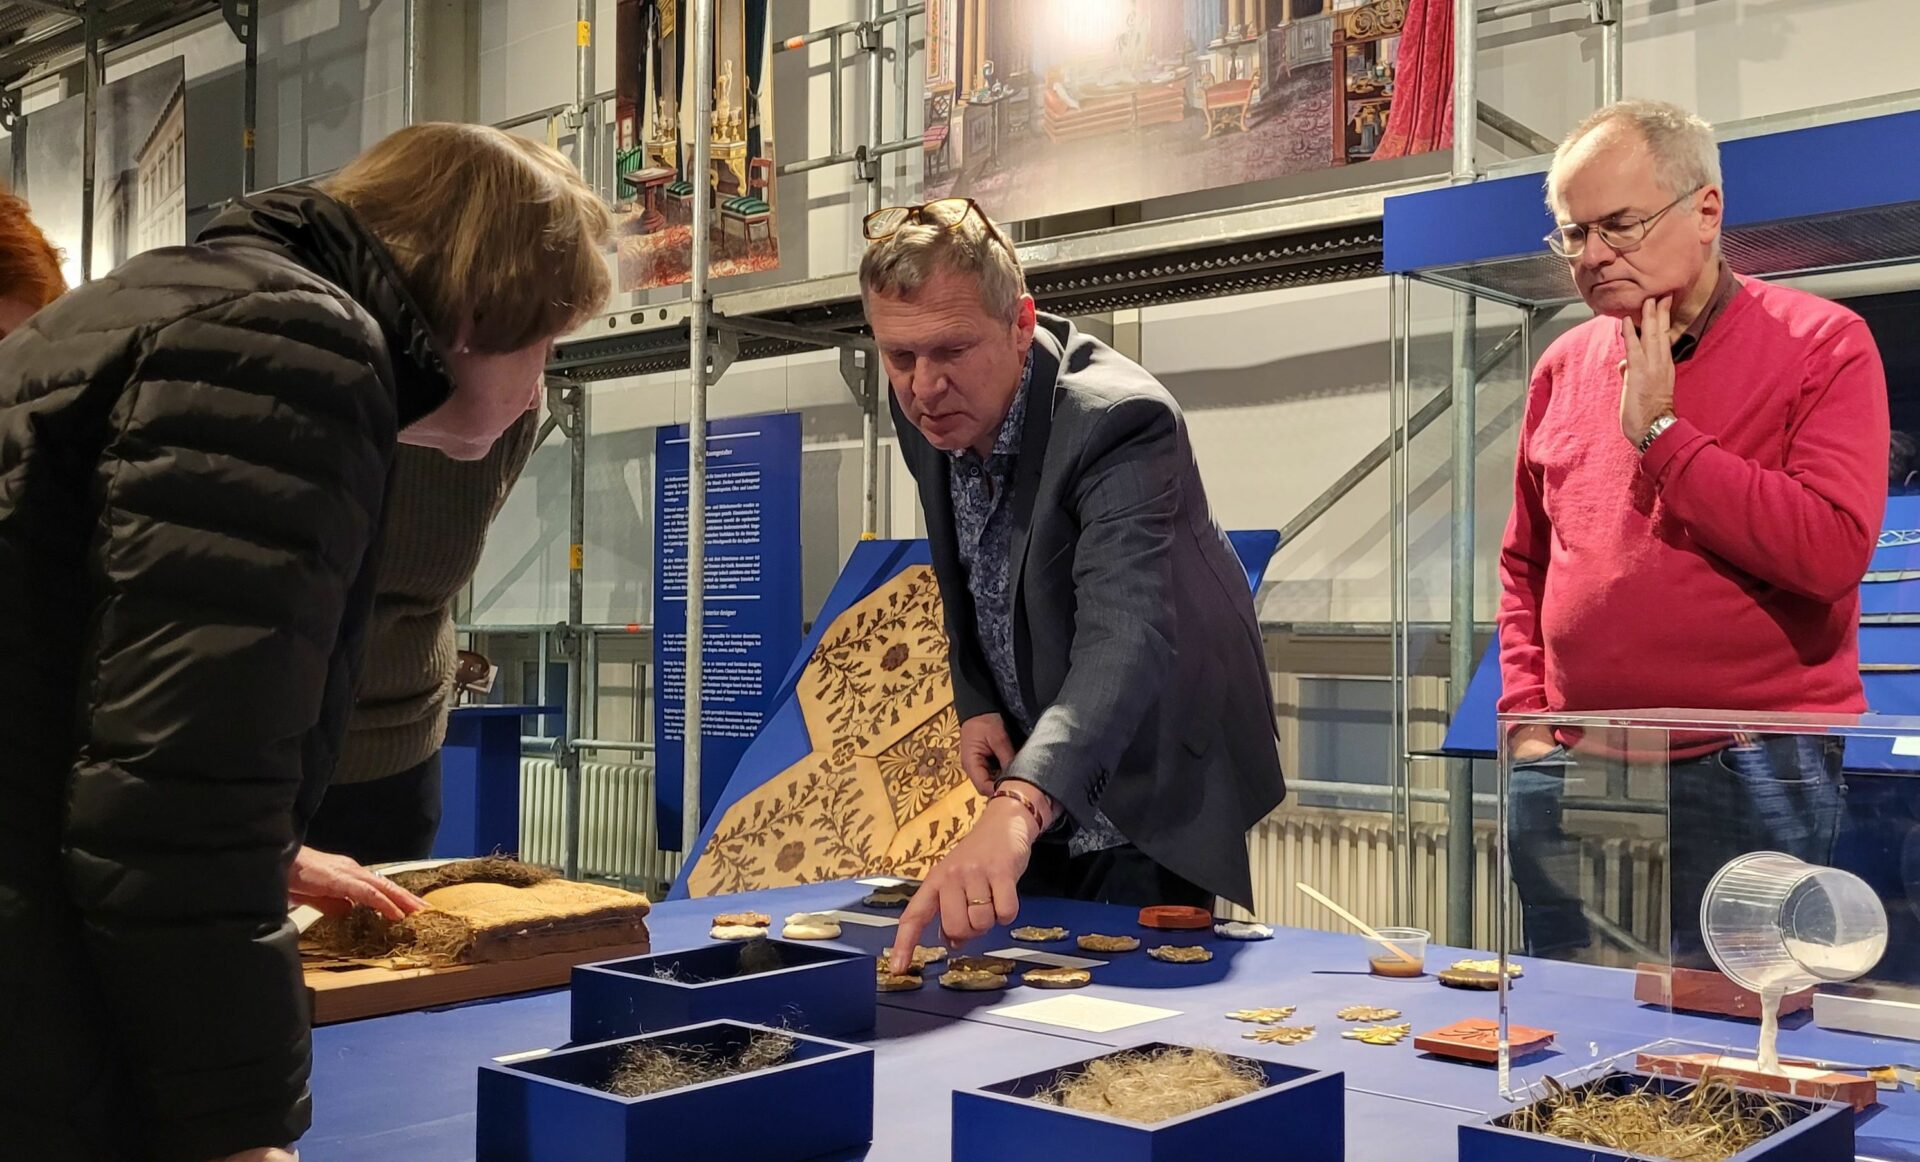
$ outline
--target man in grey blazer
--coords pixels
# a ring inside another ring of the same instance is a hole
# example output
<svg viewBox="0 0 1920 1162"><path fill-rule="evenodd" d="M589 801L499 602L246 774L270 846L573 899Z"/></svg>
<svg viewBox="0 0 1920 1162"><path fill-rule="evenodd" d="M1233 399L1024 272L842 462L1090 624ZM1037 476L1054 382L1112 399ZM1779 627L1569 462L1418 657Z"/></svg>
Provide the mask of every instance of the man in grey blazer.
<svg viewBox="0 0 1920 1162"><path fill-rule="evenodd" d="M937 913L947 941L958 944L1016 918L1021 893L1129 903L1210 905L1216 895L1247 904L1253 896L1244 833L1284 797L1268 672L1243 568L1212 517L1178 405L1146 371L1058 317L1037 315L1013 249L969 199L952 199L870 215L861 283L866 312L890 380L897 439L918 486L945 611L964 769L988 801L972 832L931 872L902 919L894 951L901 964Z"/></svg>

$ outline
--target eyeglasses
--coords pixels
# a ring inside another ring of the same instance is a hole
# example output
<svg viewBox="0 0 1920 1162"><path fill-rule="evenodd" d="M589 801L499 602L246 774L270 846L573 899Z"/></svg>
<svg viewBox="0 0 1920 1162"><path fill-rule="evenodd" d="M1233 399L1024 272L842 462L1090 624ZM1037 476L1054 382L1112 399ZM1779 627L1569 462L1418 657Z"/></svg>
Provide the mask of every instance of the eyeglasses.
<svg viewBox="0 0 1920 1162"><path fill-rule="evenodd" d="M1597 234L1608 247L1619 253L1631 252L1641 246L1650 231L1665 214L1706 187L1696 186L1681 195L1656 212L1644 218L1626 218L1609 223L1571 224L1558 227L1544 237L1547 246L1555 255L1570 259L1577 258L1583 253L1590 234Z"/></svg>
<svg viewBox="0 0 1920 1162"><path fill-rule="evenodd" d="M956 228L971 214L977 214L990 235L1011 254L1018 255L1013 246L973 198L951 197L917 205L886 207L868 214L863 219L863 235L869 243L884 241L908 225L923 224L948 229Z"/></svg>

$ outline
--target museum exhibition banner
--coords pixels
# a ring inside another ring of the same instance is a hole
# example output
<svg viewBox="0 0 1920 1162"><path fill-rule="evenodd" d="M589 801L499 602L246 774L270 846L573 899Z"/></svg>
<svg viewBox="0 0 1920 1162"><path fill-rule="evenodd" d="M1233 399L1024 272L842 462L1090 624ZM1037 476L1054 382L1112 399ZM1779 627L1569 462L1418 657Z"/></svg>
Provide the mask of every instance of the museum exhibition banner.
<svg viewBox="0 0 1920 1162"><path fill-rule="evenodd" d="M799 650L801 632L800 487L800 424L797 412L711 421L708 433L701 749L701 819L709 818L743 752L766 724L778 683ZM659 844L663 850L679 850L684 804L684 737L689 488L689 434L685 425L657 430L655 462L654 699L656 816Z"/></svg>
<svg viewBox="0 0 1920 1162"><path fill-rule="evenodd" d="M691 271L691 221L695 196L708 197L712 206L712 277L775 269L779 261L773 103L769 86L772 49L767 0L716 0L712 115L708 125L698 126L690 45L693 27L687 0L618 0L616 15L616 242L618 290L632 291L687 282ZM711 168L706 176L693 173L694 136L703 131L711 137Z"/></svg>
<svg viewBox="0 0 1920 1162"><path fill-rule="evenodd" d="M1451 61L1450 0L927 0L924 123L925 198L972 196L999 221L1015 221L1273 179L1391 154L1381 149L1401 112L1447 101L1452 78L1425 67L1407 85L1401 62ZM1390 153L1399 156L1450 146L1450 123L1400 136Z"/></svg>
<svg viewBox="0 0 1920 1162"><path fill-rule="evenodd" d="M92 273L96 279L142 251L186 242L186 84L184 60L175 58L101 87L97 94ZM63 255L63 274L71 286L82 282L83 168L79 143L84 140L84 96L74 96L23 117L26 153L25 172L18 193L30 203L37 223Z"/></svg>

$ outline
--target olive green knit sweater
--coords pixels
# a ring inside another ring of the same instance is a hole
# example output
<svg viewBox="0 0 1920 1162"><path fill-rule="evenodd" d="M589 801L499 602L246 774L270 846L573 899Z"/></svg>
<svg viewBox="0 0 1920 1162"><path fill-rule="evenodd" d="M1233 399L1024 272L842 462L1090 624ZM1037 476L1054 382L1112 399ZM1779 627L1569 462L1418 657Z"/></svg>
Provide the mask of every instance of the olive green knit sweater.
<svg viewBox="0 0 1920 1162"><path fill-rule="evenodd" d="M505 432L485 459L458 462L434 450L403 445L397 449L390 483L375 600L347 735L333 779L335 783L368 782L409 770L431 756L444 742L456 657L452 601L477 569L486 532L530 455L540 415L533 410Z"/></svg>

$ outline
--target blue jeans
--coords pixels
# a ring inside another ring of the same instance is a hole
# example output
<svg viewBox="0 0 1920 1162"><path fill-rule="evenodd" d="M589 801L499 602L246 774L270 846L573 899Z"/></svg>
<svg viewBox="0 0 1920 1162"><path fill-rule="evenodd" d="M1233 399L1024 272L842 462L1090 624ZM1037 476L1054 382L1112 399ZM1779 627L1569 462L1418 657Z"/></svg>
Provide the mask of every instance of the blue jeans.
<svg viewBox="0 0 1920 1162"><path fill-rule="evenodd" d="M1713 968L1700 934L1699 911L1708 881L1730 860L1751 851L1776 850L1816 864L1830 864L1843 811L1842 740L1814 735L1769 735L1670 765L1668 790L1671 954L1673 963L1687 967ZM1515 766L1509 784L1509 840L1514 879L1523 907L1522 928L1528 951L1535 955L1562 955L1590 946L1592 933L1581 895L1581 845L1563 830L1565 778L1579 764L1611 761L1580 758L1558 747L1538 760Z"/></svg>

